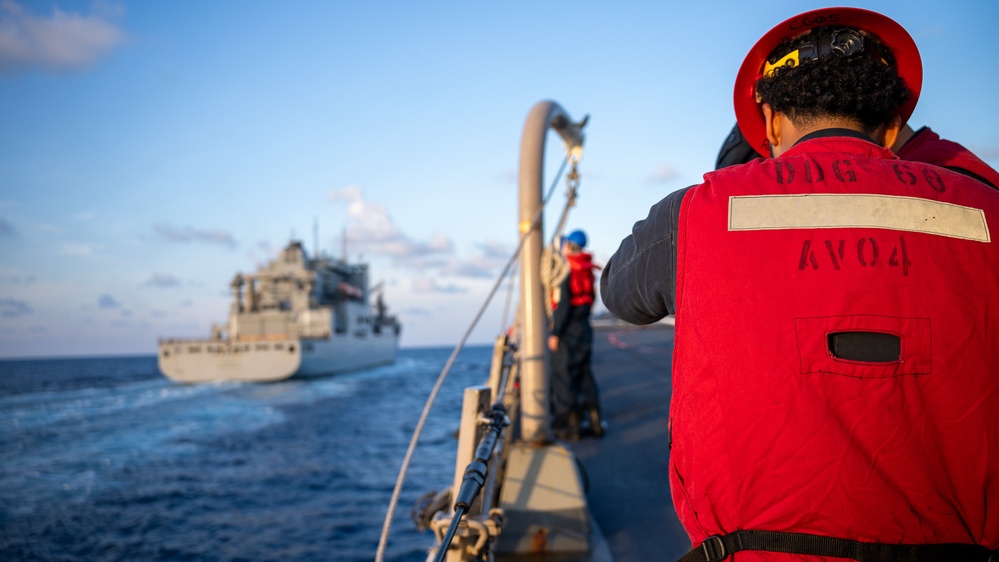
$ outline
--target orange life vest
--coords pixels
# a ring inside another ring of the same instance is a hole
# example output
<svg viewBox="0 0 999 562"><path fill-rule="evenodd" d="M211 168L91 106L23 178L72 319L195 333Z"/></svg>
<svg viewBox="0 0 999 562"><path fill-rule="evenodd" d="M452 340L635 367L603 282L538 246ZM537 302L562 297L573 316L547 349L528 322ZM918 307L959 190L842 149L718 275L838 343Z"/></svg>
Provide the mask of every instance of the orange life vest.
<svg viewBox="0 0 999 562"><path fill-rule="evenodd" d="M570 276L569 274L571 297L570 302L572 306L580 306L586 304L592 305L595 296L592 254L584 252L567 254L566 258L570 268Z"/></svg>

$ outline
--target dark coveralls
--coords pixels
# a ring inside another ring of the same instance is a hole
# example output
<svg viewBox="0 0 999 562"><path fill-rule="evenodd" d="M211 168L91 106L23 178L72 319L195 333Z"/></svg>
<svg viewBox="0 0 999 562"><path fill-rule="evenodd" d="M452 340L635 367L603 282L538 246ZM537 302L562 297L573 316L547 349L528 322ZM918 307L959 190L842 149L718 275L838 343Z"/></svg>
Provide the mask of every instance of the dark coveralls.
<svg viewBox="0 0 999 562"><path fill-rule="evenodd" d="M554 417L553 430L575 434L579 429L579 423L584 414L591 413L591 419L599 419L599 396L591 366L593 335L590 319L594 293L591 255L587 253L566 255L573 269L560 286L561 298L553 312L552 335L559 337L558 350L552 354L552 400Z"/></svg>

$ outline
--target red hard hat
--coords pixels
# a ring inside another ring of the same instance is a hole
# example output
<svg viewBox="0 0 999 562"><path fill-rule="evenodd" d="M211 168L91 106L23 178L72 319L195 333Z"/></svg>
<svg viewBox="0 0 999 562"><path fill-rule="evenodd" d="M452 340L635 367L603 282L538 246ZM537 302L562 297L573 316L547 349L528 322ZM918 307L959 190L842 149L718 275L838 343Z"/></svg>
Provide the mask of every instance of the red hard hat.
<svg viewBox="0 0 999 562"><path fill-rule="evenodd" d="M840 25L854 27L877 35L894 56L899 75L911 94L910 99L897 110L904 124L911 115L918 100L922 81L922 68L920 55L913 39L900 24L881 14L863 9L844 7L833 7L810 11L793 17L774 27L759 40L748 53L737 75L734 94L734 105L738 125L747 142L759 153L765 157L770 156L763 111L756 100L755 83L762 75L767 56L786 38L796 36L815 27L826 25Z"/></svg>

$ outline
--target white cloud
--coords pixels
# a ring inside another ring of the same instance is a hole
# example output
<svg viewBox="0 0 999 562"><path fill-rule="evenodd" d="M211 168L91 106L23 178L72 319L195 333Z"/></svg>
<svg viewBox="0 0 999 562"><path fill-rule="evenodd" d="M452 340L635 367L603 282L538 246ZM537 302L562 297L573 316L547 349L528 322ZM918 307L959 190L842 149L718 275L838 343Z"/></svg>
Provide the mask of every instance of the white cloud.
<svg viewBox="0 0 999 562"><path fill-rule="evenodd" d="M493 278L501 272L503 267L511 260L512 251L499 242L490 241L488 242L475 244L480 253L473 255L466 260L451 260L442 270L443 274L461 277Z"/></svg>
<svg viewBox="0 0 999 562"><path fill-rule="evenodd" d="M468 289L452 284L446 285L442 285L432 278L414 278L412 281L412 289L414 293L435 293L456 294L467 293Z"/></svg>
<svg viewBox="0 0 999 562"><path fill-rule="evenodd" d="M34 283L38 280L35 274L28 274L23 276L19 275L9 276L0 277L0 281L8 282L14 285L30 285Z"/></svg>
<svg viewBox="0 0 999 562"><path fill-rule="evenodd" d="M30 13L14 0L0 0L0 73L9 73L16 70L38 67L53 69L73 69L84 68L91 65L124 41L124 33L114 24L100 16L66 12L55 7L47 17Z"/></svg>
<svg viewBox="0 0 999 562"><path fill-rule="evenodd" d="M496 180L501 183L515 186L518 185L519 179L519 175L518 170L514 169L506 169L496 174Z"/></svg>
<svg viewBox="0 0 999 562"><path fill-rule="evenodd" d="M161 287L171 287L180 285L180 281L172 275L167 273L154 273L150 279L144 284L148 286Z"/></svg>
<svg viewBox="0 0 999 562"><path fill-rule="evenodd" d="M494 278L499 269L495 263L480 256L473 256L466 260L452 260L445 266L441 269L441 273L448 276L480 278L487 279Z"/></svg>
<svg viewBox="0 0 999 562"><path fill-rule="evenodd" d="M387 257L393 260L395 265L425 273L434 271L446 276L469 278L494 278L511 257L512 251L499 242L491 241L476 244L475 253L466 259L455 255L454 246L450 238L443 234L435 234L428 240L415 240L401 231L383 205L367 200L361 190L354 185L328 192L327 199L333 203L346 202L347 206L348 225L346 229L347 242L353 253ZM432 285L428 280L414 282L414 290L418 292L452 293L467 292L463 287Z"/></svg>
<svg viewBox="0 0 999 562"><path fill-rule="evenodd" d="M491 259L498 259L503 261L504 263L512 257L512 249L497 241L487 241L487 242L476 244L482 250L484 257Z"/></svg>
<svg viewBox="0 0 999 562"><path fill-rule="evenodd" d="M677 170L665 164L661 164L656 172L651 175L647 180L651 183L666 183L676 178L679 174Z"/></svg>
<svg viewBox="0 0 999 562"><path fill-rule="evenodd" d="M9 298L0 299L0 316L8 318L15 318L33 313L33 308L25 301Z"/></svg>
<svg viewBox="0 0 999 562"><path fill-rule="evenodd" d="M363 199L363 195L359 187L352 185L336 190L330 190L327 197L330 202L346 201L349 203Z"/></svg>
<svg viewBox="0 0 999 562"><path fill-rule="evenodd" d="M428 256L450 255L453 251L453 243L445 234L436 234L428 241L417 241L404 234L395 223L383 205L366 200L358 186L349 186L328 192L328 200L335 203L346 202L349 224L346 230L347 242L348 247L360 250L363 254L385 256L404 266L420 268L439 263L433 261L427 262Z"/></svg>
<svg viewBox="0 0 999 562"><path fill-rule="evenodd" d="M171 225L162 224L154 225L154 230L159 236L168 241L185 243L192 242L204 242L218 244L231 248L237 246L236 242L230 233L222 230L205 230L188 227L178 228Z"/></svg>
<svg viewBox="0 0 999 562"><path fill-rule="evenodd" d="M99 297L98 302L99 307L104 308L117 308L121 306L120 303L109 294L104 294Z"/></svg>

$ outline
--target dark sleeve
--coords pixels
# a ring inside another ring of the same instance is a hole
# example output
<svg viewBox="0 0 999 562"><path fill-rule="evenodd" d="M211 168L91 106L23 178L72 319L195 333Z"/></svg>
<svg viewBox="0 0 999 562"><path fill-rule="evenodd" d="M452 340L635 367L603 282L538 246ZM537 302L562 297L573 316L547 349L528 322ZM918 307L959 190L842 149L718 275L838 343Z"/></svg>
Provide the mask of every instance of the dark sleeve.
<svg viewBox="0 0 999 562"><path fill-rule="evenodd" d="M733 128L720 149L716 162L716 170L734 165L746 163L761 157L744 138L737 123Z"/></svg>
<svg viewBox="0 0 999 562"><path fill-rule="evenodd" d="M635 324L649 324L675 312L675 280L677 253L677 232L681 202L690 187L672 193L651 208L647 218L635 224L631 235L625 238L618 249L605 266L600 283L601 297L608 310L617 318Z"/></svg>
<svg viewBox="0 0 999 562"><path fill-rule="evenodd" d="M569 323L571 308L571 296L570 275L567 275L560 286L560 301L553 312L552 335L556 335L561 339Z"/></svg>

